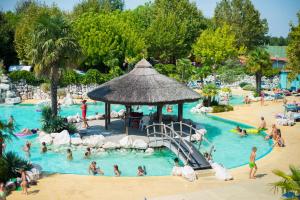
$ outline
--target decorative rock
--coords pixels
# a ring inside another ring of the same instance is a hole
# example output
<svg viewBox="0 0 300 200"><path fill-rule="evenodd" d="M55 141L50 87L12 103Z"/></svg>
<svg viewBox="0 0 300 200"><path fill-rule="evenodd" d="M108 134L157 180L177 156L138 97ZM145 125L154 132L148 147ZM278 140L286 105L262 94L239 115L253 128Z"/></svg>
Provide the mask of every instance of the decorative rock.
<svg viewBox="0 0 300 200"><path fill-rule="evenodd" d="M95 135L91 136L85 137L82 139L82 144L86 146L93 147L102 147L104 143L105 137L102 135Z"/></svg>
<svg viewBox="0 0 300 200"><path fill-rule="evenodd" d="M154 149L152 148L147 148L145 151L145 153L151 154L154 153Z"/></svg>
<svg viewBox="0 0 300 200"><path fill-rule="evenodd" d="M124 109L121 109L118 113L119 118L120 117L124 117L126 112Z"/></svg>
<svg viewBox="0 0 300 200"><path fill-rule="evenodd" d="M133 143L133 148L140 149L147 149L148 145L144 140L140 139L136 139Z"/></svg>
<svg viewBox="0 0 300 200"><path fill-rule="evenodd" d="M69 133L67 130L63 130L63 131L56 135L54 139L53 140L53 144L56 145L69 145L71 140Z"/></svg>
<svg viewBox="0 0 300 200"><path fill-rule="evenodd" d="M61 133L52 133L49 135L53 138L55 138L57 136L59 136L57 135Z"/></svg>
<svg viewBox="0 0 300 200"><path fill-rule="evenodd" d="M118 118L119 117L118 112L114 111L112 111L110 115L112 119L113 118Z"/></svg>
<svg viewBox="0 0 300 200"><path fill-rule="evenodd" d="M48 145L51 145L53 141L52 137L48 134L43 135L39 136L39 140L41 144L42 143L44 142Z"/></svg>
<svg viewBox="0 0 300 200"><path fill-rule="evenodd" d="M132 139L130 136L126 136L122 138L119 142L119 143L122 148L131 148L133 144L133 140Z"/></svg>
<svg viewBox="0 0 300 200"><path fill-rule="evenodd" d="M74 145L81 145L82 143L82 139L79 137L73 137L75 138L71 138L71 144Z"/></svg>
<svg viewBox="0 0 300 200"><path fill-rule="evenodd" d="M109 141L105 143L102 147L102 148L107 149L115 149L120 147L120 145L116 143Z"/></svg>
<svg viewBox="0 0 300 200"><path fill-rule="evenodd" d="M185 165L182 170L182 176L189 181L191 181L191 182L196 180L197 178L196 174L193 168L187 165Z"/></svg>

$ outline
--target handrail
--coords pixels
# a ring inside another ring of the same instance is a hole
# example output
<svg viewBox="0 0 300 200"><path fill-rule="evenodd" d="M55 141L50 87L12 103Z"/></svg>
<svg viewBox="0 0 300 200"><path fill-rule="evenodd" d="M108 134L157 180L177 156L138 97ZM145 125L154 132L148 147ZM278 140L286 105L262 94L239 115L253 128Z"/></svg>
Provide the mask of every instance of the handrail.
<svg viewBox="0 0 300 200"><path fill-rule="evenodd" d="M151 125L149 125L146 127L147 131L147 135L149 139L153 134L155 137L155 142L157 142L157 140L165 140L165 138L164 137L166 137L177 145L178 149L177 148L177 153L178 155L180 149L182 153L183 152L187 159L188 160L190 160L191 153L193 153L193 150L191 146L175 131L170 127L164 124L155 123ZM180 143L185 144L185 146L189 149L187 149L189 153L188 156L182 147ZM160 126L161 132L157 132L155 128L156 126ZM149 131L152 126L154 131L153 133L149 133ZM162 137L159 139L157 139L156 135L162 135L163 137ZM175 137L179 138L180 144L174 139ZM168 133L171 133L171 137L167 132L167 128L170 132ZM171 143L170 144L171 146Z"/></svg>
<svg viewBox="0 0 300 200"><path fill-rule="evenodd" d="M172 125L177 124L184 125L188 127L196 132L199 130L197 129L191 125L189 124L183 123L185 122L179 121L181 122L173 122L169 124L166 125L170 125L174 124ZM214 145L208 140L207 139L203 134L202 139L210 145ZM190 130L190 134L187 133L183 131L181 132L183 133L187 136L190 136L191 132Z"/></svg>
<svg viewBox="0 0 300 200"><path fill-rule="evenodd" d="M187 154L181 146L180 143L178 143L175 139L171 137L166 135L166 137L170 140L166 140L168 139L162 137L158 139L155 139L155 142L157 142L157 140L160 141L165 141L165 140L174 142L177 146L178 147L177 152L178 154L179 152L178 148L179 149L181 150L181 151L185 156L187 158L186 161L189 160L190 160L190 155L187 155ZM160 132L156 132L156 133L149 134L149 138L152 135L157 134L161 134ZM191 150L189 146L186 146L190 149L189 154L190 154L192 150L193 153L192 148ZM149 141L150 143L150 138Z"/></svg>

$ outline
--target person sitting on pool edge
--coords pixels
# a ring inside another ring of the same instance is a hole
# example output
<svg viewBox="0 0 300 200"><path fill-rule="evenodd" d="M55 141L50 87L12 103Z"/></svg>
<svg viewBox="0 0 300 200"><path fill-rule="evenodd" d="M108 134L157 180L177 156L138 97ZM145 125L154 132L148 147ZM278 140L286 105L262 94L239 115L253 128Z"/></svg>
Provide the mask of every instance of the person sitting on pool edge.
<svg viewBox="0 0 300 200"><path fill-rule="evenodd" d="M119 177L121 173L119 170L118 165L114 165L114 173L116 177Z"/></svg>
<svg viewBox="0 0 300 200"><path fill-rule="evenodd" d="M143 167L141 166L138 167L137 175L140 176L145 176L146 174L146 169L144 165Z"/></svg>
<svg viewBox="0 0 300 200"><path fill-rule="evenodd" d="M266 130L266 122L264 118L265 117L261 117L261 122L258 128L260 130Z"/></svg>
<svg viewBox="0 0 300 200"><path fill-rule="evenodd" d="M97 175L98 173L100 175L104 175L104 173L100 168L96 166L96 162L94 160L90 165L88 170L89 174Z"/></svg>
<svg viewBox="0 0 300 200"><path fill-rule="evenodd" d="M277 133L276 142L275 141L274 146L283 147L285 147L285 142L281 135L281 130L279 129L277 129Z"/></svg>
<svg viewBox="0 0 300 200"><path fill-rule="evenodd" d="M270 133L265 137L265 141L266 140L272 139L277 137L277 128L275 124L272 124L272 129Z"/></svg>
<svg viewBox="0 0 300 200"><path fill-rule="evenodd" d="M71 149L67 149L67 158L69 161L73 160L72 152Z"/></svg>
<svg viewBox="0 0 300 200"><path fill-rule="evenodd" d="M47 151L47 147L45 142L42 142L41 154L42 153L46 153Z"/></svg>

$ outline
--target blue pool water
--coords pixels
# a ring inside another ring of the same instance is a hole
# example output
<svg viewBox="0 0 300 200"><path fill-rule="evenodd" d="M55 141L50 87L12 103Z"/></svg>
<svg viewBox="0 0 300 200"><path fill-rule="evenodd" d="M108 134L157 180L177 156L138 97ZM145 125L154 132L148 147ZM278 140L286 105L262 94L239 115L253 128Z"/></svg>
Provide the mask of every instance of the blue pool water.
<svg viewBox="0 0 300 200"><path fill-rule="evenodd" d="M66 161L66 149L57 149L54 151L50 151L43 155L40 154L40 145L34 135L26 138L15 139L7 145L7 150L12 150L18 152L20 156L25 156L22 151L22 147L27 140L32 141L32 147L30 161L41 165L45 171L62 173L83 174L87 174L87 169L90 162L94 159L104 171L106 176L113 176L113 165L118 164L123 176L135 176L138 165L145 165L149 175L155 176L162 175L169 175L173 165L174 154L166 149L157 150L154 154L148 155L140 151L122 150L94 153L92 158L88 160L83 158L85 149L74 148L73 153L74 161ZM251 148L255 145L258 149L258 158L262 157L270 151L272 144L264 140L263 135L252 135L242 138L238 135L230 132L237 124L242 127L249 128L245 125L214 117L200 114L193 114L189 110L198 103L188 103L184 104L184 117L191 119L207 130L206 138L214 144L216 150L213 155L215 161L221 163L227 168L231 168L246 164L248 161ZM16 105L14 106L0 106L0 120L7 119L10 115L14 116L17 126L17 131L25 127L32 128L40 127L40 112L37 112L38 107L33 105ZM74 106L64 107L60 113L63 116L74 115L80 112L80 105L72 105ZM95 112L104 113L104 103L98 103L95 105L91 103L88 107L88 115L93 115ZM122 106L113 104L112 109L118 111L124 108ZM140 108L146 113L152 112L147 105ZM177 114L177 107L174 105L172 114ZM162 112L167 113L165 107ZM204 148L203 151L208 150Z"/></svg>

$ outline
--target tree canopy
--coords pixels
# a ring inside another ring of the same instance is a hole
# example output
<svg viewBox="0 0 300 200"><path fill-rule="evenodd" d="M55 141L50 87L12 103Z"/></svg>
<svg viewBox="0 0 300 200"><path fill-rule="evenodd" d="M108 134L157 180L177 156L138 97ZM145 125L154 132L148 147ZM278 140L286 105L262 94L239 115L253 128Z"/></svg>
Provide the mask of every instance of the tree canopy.
<svg viewBox="0 0 300 200"><path fill-rule="evenodd" d="M216 30L208 29L203 32L198 39L193 47L193 52L195 56L197 61L201 62L203 64L216 67L231 58L237 58L239 51L236 45L236 39L234 34L230 32L230 27L226 25L217 29Z"/></svg>
<svg viewBox="0 0 300 200"><path fill-rule="evenodd" d="M290 74L290 78L295 78L300 72L300 10L297 15L298 15L298 25L296 26L292 26L291 31L289 34L289 43L287 49L288 62L287 69L291 70L293 72L291 73Z"/></svg>
<svg viewBox="0 0 300 200"><path fill-rule="evenodd" d="M74 23L74 31L78 34L79 42L82 48L85 59L84 64L90 66L108 66L112 67L116 65L121 66L125 59L130 59L142 56L146 47L143 39L135 28L124 16L127 13L121 13L116 11L108 14L96 13L86 13L77 18ZM104 71L107 69L103 69L100 71Z"/></svg>
<svg viewBox="0 0 300 200"><path fill-rule="evenodd" d="M195 3L190 3L189 0L156 0L153 5L153 16L150 22L149 26L146 30L145 37L148 44L148 50L149 56L153 57L158 60L164 63L171 63L175 64L176 60L188 56L190 52L192 45L201 32L202 30L206 28L205 20L201 11L197 7Z"/></svg>
<svg viewBox="0 0 300 200"><path fill-rule="evenodd" d="M246 65L248 70L256 76L256 92L259 94L261 91L261 79L263 75L270 74L272 70L273 72L272 63L270 58L270 54L263 48L258 48L256 49L251 51L248 56Z"/></svg>
<svg viewBox="0 0 300 200"><path fill-rule="evenodd" d="M265 39L265 35L268 31L268 25L266 19L261 19L260 14L258 10L256 10L254 6L250 0L221 0L217 5L215 9L214 18L215 22L218 27L222 26L223 24L227 24L231 26L232 30L235 35L237 39L237 46L245 46L248 50L252 50L256 47L264 44Z"/></svg>

